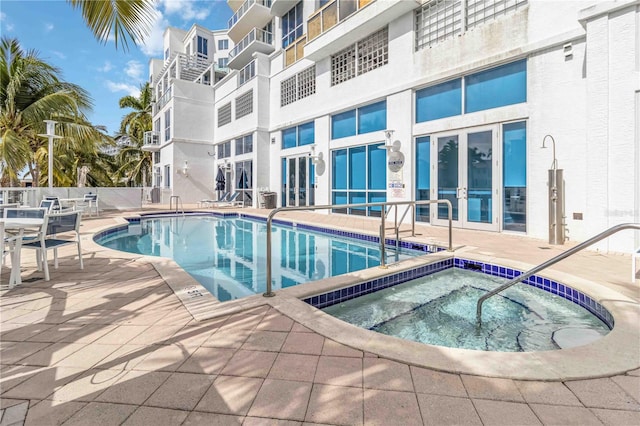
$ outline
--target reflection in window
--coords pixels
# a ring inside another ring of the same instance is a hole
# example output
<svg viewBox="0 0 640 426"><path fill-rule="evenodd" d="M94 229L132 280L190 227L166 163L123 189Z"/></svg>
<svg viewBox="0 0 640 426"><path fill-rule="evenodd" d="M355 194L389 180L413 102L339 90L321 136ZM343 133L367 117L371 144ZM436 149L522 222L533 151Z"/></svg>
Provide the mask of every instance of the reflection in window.
<svg viewBox="0 0 640 426"><path fill-rule="evenodd" d="M526 197L527 193L526 180L526 122L503 124L503 229L511 231L526 232Z"/></svg>
<svg viewBox="0 0 640 426"><path fill-rule="evenodd" d="M426 200L430 200L430 137L428 136L416 138L416 193L415 197L416 201ZM429 205L421 205L416 207L416 220L425 222L429 222Z"/></svg>

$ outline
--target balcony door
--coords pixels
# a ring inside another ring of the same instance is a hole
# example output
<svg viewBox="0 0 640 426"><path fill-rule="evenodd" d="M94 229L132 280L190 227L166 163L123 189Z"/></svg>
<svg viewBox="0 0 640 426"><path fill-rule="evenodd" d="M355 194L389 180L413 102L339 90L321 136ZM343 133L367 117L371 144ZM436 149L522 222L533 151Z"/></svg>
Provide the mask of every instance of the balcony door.
<svg viewBox="0 0 640 426"><path fill-rule="evenodd" d="M432 167L433 180L436 184L432 190L432 198L447 199L451 202L453 225L457 227L495 231L499 230L498 215L499 200L498 181L499 174L498 147L498 126L487 126L432 135L432 157L438 160ZM448 225L447 205L439 205L437 209L431 209L432 223L442 225Z"/></svg>

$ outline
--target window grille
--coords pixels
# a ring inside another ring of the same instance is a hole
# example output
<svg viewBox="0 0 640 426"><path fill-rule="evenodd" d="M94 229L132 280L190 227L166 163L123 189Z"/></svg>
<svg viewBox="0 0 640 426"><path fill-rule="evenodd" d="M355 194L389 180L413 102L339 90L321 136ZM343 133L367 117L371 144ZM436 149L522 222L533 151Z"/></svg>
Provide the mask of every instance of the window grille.
<svg viewBox="0 0 640 426"><path fill-rule="evenodd" d="M298 100L309 96L316 93L316 78L315 65L307 68L293 76L282 81L281 84L281 106L285 106Z"/></svg>
<svg viewBox="0 0 640 426"><path fill-rule="evenodd" d="M335 55L331 57L331 86L336 85L388 63L388 28L386 27L381 30L367 37L339 52Z"/></svg>
<svg viewBox="0 0 640 426"><path fill-rule="evenodd" d="M304 98L316 93L316 73L315 64L314 66L309 67L302 71L297 74L298 82L298 99Z"/></svg>
<svg viewBox="0 0 640 426"><path fill-rule="evenodd" d="M352 45L347 48L339 52L335 55L331 57L331 69L332 73L331 78L331 85L333 86L348 80L356 76L356 52L355 45Z"/></svg>
<svg viewBox="0 0 640 426"><path fill-rule="evenodd" d="M357 46L358 56L358 74L360 75L377 68L388 63L388 29L386 26L385 28L358 42Z"/></svg>
<svg viewBox="0 0 640 426"><path fill-rule="evenodd" d="M505 15L527 4L527 0L467 0L467 29L472 28L475 26L494 19L499 16Z"/></svg>
<svg viewBox="0 0 640 426"><path fill-rule="evenodd" d="M218 127L228 124L231 122L231 103L228 103L218 109Z"/></svg>
<svg viewBox="0 0 640 426"><path fill-rule="evenodd" d="M235 104L236 108L235 113L236 119L251 114L253 111L253 88L244 94L235 99Z"/></svg>
<svg viewBox="0 0 640 426"><path fill-rule="evenodd" d="M294 102L297 100L297 92L296 75L281 81L281 106L284 106Z"/></svg>
<svg viewBox="0 0 640 426"><path fill-rule="evenodd" d="M462 33L461 10L461 0L434 0L417 9L416 14L416 50L427 47Z"/></svg>

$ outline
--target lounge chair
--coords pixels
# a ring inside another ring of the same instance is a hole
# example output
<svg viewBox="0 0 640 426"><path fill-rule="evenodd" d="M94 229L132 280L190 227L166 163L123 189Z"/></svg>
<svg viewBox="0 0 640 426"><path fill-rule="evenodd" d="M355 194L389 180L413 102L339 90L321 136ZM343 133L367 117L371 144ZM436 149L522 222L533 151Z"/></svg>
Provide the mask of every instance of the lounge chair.
<svg viewBox="0 0 640 426"><path fill-rule="evenodd" d="M238 206L240 207L244 207L244 201L241 200L237 201L237 199L241 194L241 192L235 192L226 199L227 200L210 203L211 207L234 207Z"/></svg>
<svg viewBox="0 0 640 426"><path fill-rule="evenodd" d="M198 207L211 207L213 203L214 204L217 203L228 202L228 198L229 198L231 194L230 192L226 192L217 200L203 199L198 202Z"/></svg>

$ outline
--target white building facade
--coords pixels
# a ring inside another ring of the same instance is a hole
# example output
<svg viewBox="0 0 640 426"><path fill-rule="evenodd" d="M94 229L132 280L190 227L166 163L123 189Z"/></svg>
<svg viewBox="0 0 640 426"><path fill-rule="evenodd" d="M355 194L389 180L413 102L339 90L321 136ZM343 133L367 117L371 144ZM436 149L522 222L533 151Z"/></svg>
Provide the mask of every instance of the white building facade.
<svg viewBox="0 0 640 426"><path fill-rule="evenodd" d="M153 60L150 67L157 98L153 117L158 159L154 175L164 195L179 195L185 203L215 197L215 178L219 168L225 174L226 190L241 192L246 204L257 207L260 190L276 191L279 207L449 198L454 207L454 227L513 233L546 239L549 234L549 204L548 169L555 167L564 170L563 213L567 239L582 241L613 225L640 220L640 1L450 0L246 0L228 0L235 13L226 31L211 31L195 26L187 33L171 28L165 33L166 61ZM212 49L216 39L228 39L228 75L214 73L196 83L171 75L171 51L197 55L200 36L208 36L214 62L226 52ZM630 231L601 242L598 249L627 252L640 243ZM438 226L446 225L446 209L421 207L417 219ZM379 208L336 210L336 214L380 215Z"/></svg>

